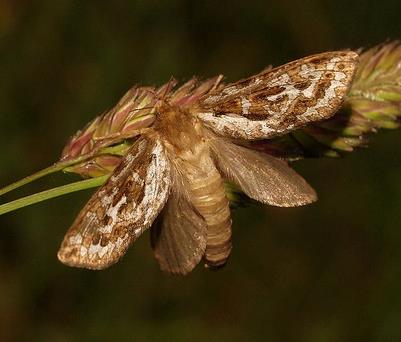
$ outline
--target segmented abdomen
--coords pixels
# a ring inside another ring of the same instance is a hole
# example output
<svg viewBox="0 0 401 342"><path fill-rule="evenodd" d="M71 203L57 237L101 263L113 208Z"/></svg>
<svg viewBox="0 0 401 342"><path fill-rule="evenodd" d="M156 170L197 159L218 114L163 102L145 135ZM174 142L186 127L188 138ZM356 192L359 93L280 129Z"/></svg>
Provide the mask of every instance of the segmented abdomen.
<svg viewBox="0 0 401 342"><path fill-rule="evenodd" d="M229 202L226 196L223 181L218 171L215 167L209 156L207 161L203 160L202 170L206 173L201 177L197 177L191 180L191 186L192 202L198 211L204 218L207 224L207 243L205 255L205 262L208 267L217 268L225 265L229 256L232 247L231 242L231 219L229 207Z"/></svg>

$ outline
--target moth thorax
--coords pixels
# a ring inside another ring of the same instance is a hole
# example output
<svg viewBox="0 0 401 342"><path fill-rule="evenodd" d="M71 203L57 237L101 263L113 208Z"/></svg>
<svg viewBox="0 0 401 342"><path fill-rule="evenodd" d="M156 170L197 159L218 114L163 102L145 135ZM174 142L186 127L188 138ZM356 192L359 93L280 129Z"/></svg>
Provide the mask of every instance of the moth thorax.
<svg viewBox="0 0 401 342"><path fill-rule="evenodd" d="M170 144L180 148L190 148L194 144L198 143L201 139L201 131L199 127L200 124L196 118L187 111L179 107L165 106L161 108L155 127L155 131L156 129L166 141L167 140Z"/></svg>

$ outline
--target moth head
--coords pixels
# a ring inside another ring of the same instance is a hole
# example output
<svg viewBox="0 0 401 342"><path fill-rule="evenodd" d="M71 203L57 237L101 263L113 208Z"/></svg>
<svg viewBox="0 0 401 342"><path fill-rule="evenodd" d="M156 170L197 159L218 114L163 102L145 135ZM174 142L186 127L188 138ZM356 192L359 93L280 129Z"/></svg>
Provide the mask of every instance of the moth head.
<svg viewBox="0 0 401 342"><path fill-rule="evenodd" d="M200 82L195 77L176 89L177 81L172 78L165 84L158 88L150 87L132 86L114 107L94 119L72 137L65 146L60 159L66 161L91 156L82 163L77 164L65 171L77 173L85 177L95 177L110 173L120 161L120 157L126 153L133 141L148 128L154 128L162 123L166 126L167 122L173 126L178 127L182 124L188 125L190 121L194 120L193 116L189 116L188 113L194 113L200 100L204 95L217 88L223 76L219 76ZM169 134L176 134L171 130ZM113 149L111 154L109 148Z"/></svg>

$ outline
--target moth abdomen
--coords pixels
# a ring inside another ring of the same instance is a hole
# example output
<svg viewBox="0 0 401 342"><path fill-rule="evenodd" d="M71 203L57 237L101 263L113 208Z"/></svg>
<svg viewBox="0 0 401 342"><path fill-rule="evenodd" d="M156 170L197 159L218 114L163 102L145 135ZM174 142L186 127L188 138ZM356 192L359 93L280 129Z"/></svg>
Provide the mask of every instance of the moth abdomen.
<svg viewBox="0 0 401 342"><path fill-rule="evenodd" d="M215 268L220 267L226 264L232 248L231 241L231 216L229 208L229 202L226 196L223 180L210 157L208 156L200 162L202 169L201 177L192 178L190 182L192 202L195 207L206 222L207 228L207 241L204 258L207 267Z"/></svg>

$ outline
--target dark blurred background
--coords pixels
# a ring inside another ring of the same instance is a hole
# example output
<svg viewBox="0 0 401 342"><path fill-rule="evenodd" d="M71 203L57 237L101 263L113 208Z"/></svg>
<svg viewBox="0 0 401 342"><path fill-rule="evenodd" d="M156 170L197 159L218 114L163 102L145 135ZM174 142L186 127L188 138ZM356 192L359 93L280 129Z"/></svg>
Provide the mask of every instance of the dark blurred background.
<svg viewBox="0 0 401 342"><path fill-rule="evenodd" d="M97 272L68 268L57 261L56 254L63 235L92 191L77 193L32 206L0 217L0 341L302 341L401 341L401 131L380 132L372 138L369 148L359 150L343 159L304 160L294 166L318 191L321 200L310 206L292 209L254 206L237 210L234 214L234 250L228 266L220 272L210 272L199 267L187 277L170 277L160 273L149 244L149 233L140 239L121 262L108 270ZM0 0L0 7L0 184L4 185L49 165L57 160L68 137L99 113L113 105L132 84L160 85L173 76L182 81L196 75L206 78L223 72L230 82L255 73L270 64L276 65L310 54L334 49L366 47L401 36L401 4L399 0L375 1L318 0L244 1L78 1L56 0L28 1ZM71 181L74 176L53 176L4 197L3 201Z"/></svg>

